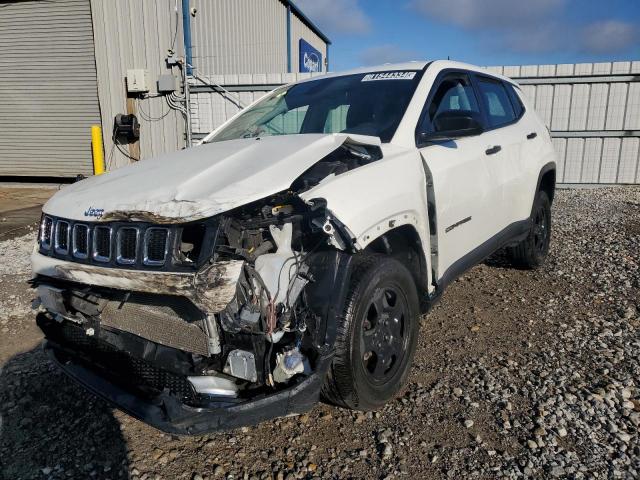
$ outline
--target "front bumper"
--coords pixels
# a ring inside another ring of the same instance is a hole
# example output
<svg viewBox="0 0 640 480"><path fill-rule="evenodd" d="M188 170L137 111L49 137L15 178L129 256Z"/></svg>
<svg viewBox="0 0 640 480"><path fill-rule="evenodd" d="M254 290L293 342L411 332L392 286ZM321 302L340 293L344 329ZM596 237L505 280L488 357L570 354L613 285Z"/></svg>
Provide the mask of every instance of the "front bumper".
<svg viewBox="0 0 640 480"><path fill-rule="evenodd" d="M190 397L193 389L184 383L187 376L202 375L209 367L221 372L221 366L211 365L212 358L187 352L182 349L155 343L128 332L115 329L103 328L99 319L90 317L82 327L66 320L60 322L47 313L38 314L36 321L47 337L45 349L65 373L91 391L127 413L167 433L183 435L194 435L252 425L268 419L306 412L318 402L323 381L333 356L333 346L349 283L352 256L338 251L317 252L309 261L311 274L315 280L305 296L307 308L314 314L308 330L317 355L313 372L309 376L294 378L286 388L275 390L259 385L242 399L207 397L205 402Z"/></svg>
<svg viewBox="0 0 640 480"><path fill-rule="evenodd" d="M320 372L314 373L299 383L281 391L226 406L207 408L195 408L180 402L176 397L163 392L151 401L145 399L115 384L98 374L67 357L50 342L45 341L44 349L54 361L70 377L98 396L106 400L128 414L164 432L180 435L196 435L246 426L254 425L260 422L278 417L307 412L319 400L322 378Z"/></svg>
<svg viewBox="0 0 640 480"><path fill-rule="evenodd" d="M224 309L235 295L237 282L244 262L236 260L222 261L199 272L186 273L180 272L116 269L67 261L44 255L35 246L31 256L32 269L35 275L86 285L129 291L182 296L188 298L205 311L215 313Z"/></svg>

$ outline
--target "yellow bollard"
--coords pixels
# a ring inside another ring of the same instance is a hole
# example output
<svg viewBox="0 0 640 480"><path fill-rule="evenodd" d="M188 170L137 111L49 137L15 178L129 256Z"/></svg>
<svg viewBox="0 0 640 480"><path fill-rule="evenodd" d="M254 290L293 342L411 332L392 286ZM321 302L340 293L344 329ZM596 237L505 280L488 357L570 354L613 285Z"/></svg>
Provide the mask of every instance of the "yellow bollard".
<svg viewBox="0 0 640 480"><path fill-rule="evenodd" d="M91 128L91 132L92 150L93 157L94 175L99 175L105 173L105 168L103 148L101 127L97 125L93 125Z"/></svg>

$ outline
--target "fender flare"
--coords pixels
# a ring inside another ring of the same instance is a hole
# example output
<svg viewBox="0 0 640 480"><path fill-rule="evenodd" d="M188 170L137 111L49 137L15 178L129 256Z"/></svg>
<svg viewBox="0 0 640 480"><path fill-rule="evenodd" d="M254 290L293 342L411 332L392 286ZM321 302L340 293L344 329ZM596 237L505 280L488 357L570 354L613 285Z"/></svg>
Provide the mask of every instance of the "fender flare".
<svg viewBox="0 0 640 480"><path fill-rule="evenodd" d="M556 171L556 161L551 161L544 165L541 169L539 173L534 194L534 198L532 204L531 214L530 218L533 218L533 211L535 204L535 198L537 193L540 189L543 176L547 173L551 171ZM554 183L554 192L555 190L555 181ZM549 199L552 201L554 198Z"/></svg>

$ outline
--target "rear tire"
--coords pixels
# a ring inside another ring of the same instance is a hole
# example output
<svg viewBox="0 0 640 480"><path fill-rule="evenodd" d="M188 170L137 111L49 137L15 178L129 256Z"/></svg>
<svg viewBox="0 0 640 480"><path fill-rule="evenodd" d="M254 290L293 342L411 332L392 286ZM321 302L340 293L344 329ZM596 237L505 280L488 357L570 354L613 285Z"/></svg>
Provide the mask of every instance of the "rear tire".
<svg viewBox="0 0 640 480"><path fill-rule="evenodd" d="M335 344L335 354L325 380L322 392L324 398L334 404L357 410L373 410L379 408L396 395L405 383L409 373L418 338L420 308L415 282L409 270L400 262L388 256L364 254L360 257L355 265Z"/></svg>
<svg viewBox="0 0 640 480"><path fill-rule="evenodd" d="M542 265L547 257L551 238L551 204L547 193L543 191L539 191L536 196L533 211L531 228L527 237L516 246L507 248L507 253L512 264L518 268L534 269Z"/></svg>

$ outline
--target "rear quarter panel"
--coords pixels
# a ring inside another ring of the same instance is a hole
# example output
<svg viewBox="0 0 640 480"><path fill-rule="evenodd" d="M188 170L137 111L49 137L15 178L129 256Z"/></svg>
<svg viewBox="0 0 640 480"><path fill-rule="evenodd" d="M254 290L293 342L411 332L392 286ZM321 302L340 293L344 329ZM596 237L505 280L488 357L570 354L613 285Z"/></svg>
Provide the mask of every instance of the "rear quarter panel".
<svg viewBox="0 0 640 480"><path fill-rule="evenodd" d="M525 106L526 111L522 120L525 133L535 132L539 135L532 141L525 141L521 152L523 173L526 177L525 186L521 201L518 202L519 216L524 219L528 217L531 213L531 209L536 195L541 171L550 168L556 169L558 160L557 154L553 145L549 130L542 119L535 110L532 102L517 88L517 91Z"/></svg>

